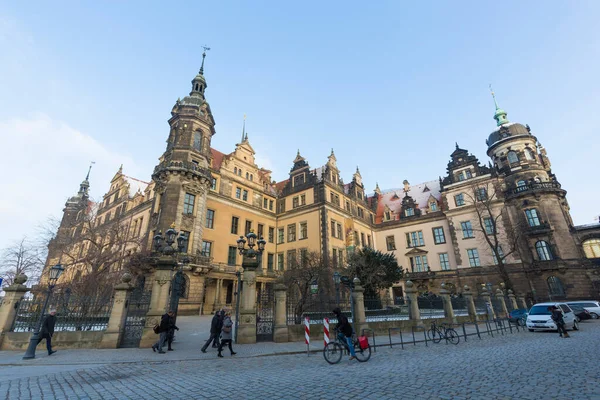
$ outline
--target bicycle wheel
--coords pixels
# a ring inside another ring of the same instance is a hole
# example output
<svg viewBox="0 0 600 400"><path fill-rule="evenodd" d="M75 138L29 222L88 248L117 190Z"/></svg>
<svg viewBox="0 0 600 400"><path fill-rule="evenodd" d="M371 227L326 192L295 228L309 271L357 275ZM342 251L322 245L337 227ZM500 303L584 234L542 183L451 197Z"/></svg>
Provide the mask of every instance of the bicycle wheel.
<svg viewBox="0 0 600 400"><path fill-rule="evenodd" d="M454 329L450 328L448 329L447 329L445 333L446 335L446 339L452 343L453 344L457 345L460 341L460 337L456 331Z"/></svg>
<svg viewBox="0 0 600 400"><path fill-rule="evenodd" d="M356 359L360 362L365 362L369 360L371 356L371 350L370 346L365 349L361 349L360 345L359 344L357 340L354 344L354 348L356 356Z"/></svg>
<svg viewBox="0 0 600 400"><path fill-rule="evenodd" d="M343 354L343 348L339 343L335 342L330 342L325 346L323 351L323 355L326 361L330 364L335 364L340 362Z"/></svg>
<svg viewBox="0 0 600 400"><path fill-rule="evenodd" d="M439 336L439 333L436 328L430 328L427 332L427 338L430 340L434 341L435 338Z"/></svg>
<svg viewBox="0 0 600 400"><path fill-rule="evenodd" d="M440 342L444 336L442 332L439 328L436 328L432 336L431 340L435 343L440 343Z"/></svg>

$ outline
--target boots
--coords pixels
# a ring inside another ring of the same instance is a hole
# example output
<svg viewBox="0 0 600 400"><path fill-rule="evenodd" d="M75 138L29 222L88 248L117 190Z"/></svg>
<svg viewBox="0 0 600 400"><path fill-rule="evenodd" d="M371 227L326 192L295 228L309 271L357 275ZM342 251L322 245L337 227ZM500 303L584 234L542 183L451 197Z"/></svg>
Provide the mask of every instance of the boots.
<svg viewBox="0 0 600 400"><path fill-rule="evenodd" d="M220 351L218 354L218 357L223 358L223 356Z"/></svg>
<svg viewBox="0 0 600 400"><path fill-rule="evenodd" d="M564 338L570 338L570 335L565 331L563 335Z"/></svg>

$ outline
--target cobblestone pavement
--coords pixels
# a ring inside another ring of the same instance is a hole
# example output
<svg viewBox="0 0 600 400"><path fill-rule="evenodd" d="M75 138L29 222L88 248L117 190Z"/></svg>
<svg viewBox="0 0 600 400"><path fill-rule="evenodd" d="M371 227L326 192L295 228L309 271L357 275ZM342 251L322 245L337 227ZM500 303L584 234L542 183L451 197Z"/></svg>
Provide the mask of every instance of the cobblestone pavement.
<svg viewBox="0 0 600 400"><path fill-rule="evenodd" d="M78 365L37 365L0 367L0 399L200 399L204 398L277 399L329 399L333 398L388 399L600 399L597 356L600 352L600 321L587 321L581 324L581 331L572 333L572 339L562 339L554 332L518 333L492 337L485 335L482 340L472 337L456 346L447 344L406 346L404 351L399 348L379 348L368 363L361 364L344 360L338 365L328 365L320 354L302 354L265 357L232 357L225 353L225 359L214 359Z"/></svg>

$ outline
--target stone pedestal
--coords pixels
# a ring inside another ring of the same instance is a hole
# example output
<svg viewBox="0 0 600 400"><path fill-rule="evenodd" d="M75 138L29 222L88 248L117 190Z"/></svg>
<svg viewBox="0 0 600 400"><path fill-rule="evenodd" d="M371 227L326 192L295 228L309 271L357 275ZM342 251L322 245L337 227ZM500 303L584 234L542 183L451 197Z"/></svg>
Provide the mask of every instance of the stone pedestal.
<svg viewBox="0 0 600 400"><path fill-rule="evenodd" d="M162 315L166 313L169 302L169 294L172 276L172 272L177 266L177 261L172 257L165 256L158 259L156 263L156 267L151 276L152 284L152 289L149 312L146 315L146 320L144 329L140 343L140 348L150 348L158 339L158 335L154 334L153 327L160 322Z"/></svg>
<svg viewBox="0 0 600 400"><path fill-rule="evenodd" d="M410 280L405 282L405 294L407 295L409 302L409 316L411 321L414 321L415 326L420 327L424 327L423 323L420 316L420 311L418 305L418 296L417 291L414 287L414 283Z"/></svg>
<svg viewBox="0 0 600 400"><path fill-rule="evenodd" d="M513 292L513 291L509 289L508 292L508 296L510 303L511 306L513 310L518 309L519 307L517 303L516 297Z"/></svg>
<svg viewBox="0 0 600 400"><path fill-rule="evenodd" d="M508 312L504 298L504 295L500 289L497 289L497 291L495 295L497 301L500 306L501 311L500 312L501 315L498 316L501 318L507 318L508 316Z"/></svg>
<svg viewBox="0 0 600 400"><path fill-rule="evenodd" d="M240 322L238 326L237 343L242 344L247 344L256 343L256 270L258 266L257 259L244 256L242 266L244 269L242 277L243 283L243 288L240 309Z"/></svg>
<svg viewBox="0 0 600 400"><path fill-rule="evenodd" d="M356 335L361 335L363 329L368 329L368 325L366 321L366 316L364 304L364 288L360 285L361 281L357 278L353 279L354 287L352 293L354 304L354 326L356 330Z"/></svg>
<svg viewBox="0 0 600 400"><path fill-rule="evenodd" d="M473 294L470 289L471 288L467 285L464 286L463 294L467 307L469 316L471 321L473 322L477 322L478 320L477 313L473 298Z"/></svg>
<svg viewBox="0 0 600 400"><path fill-rule="evenodd" d="M14 282L11 286L4 288L5 294L4 299L0 307L0 345L1 347L5 332L9 332L16 317L17 307L18 303L29 290L24 284L27 280L27 276L21 274L15 277Z"/></svg>
<svg viewBox="0 0 600 400"><path fill-rule="evenodd" d="M286 317L286 300L287 302L286 293L286 286L282 284L276 284L274 288L275 296L275 303L274 318L275 322L273 339L275 343L288 342L288 331Z"/></svg>
<svg viewBox="0 0 600 400"><path fill-rule="evenodd" d="M107 328L104 333L98 348L110 349L114 349L118 348L121 339L124 332L125 322L127 315L127 298L128 294L133 288L130 283L132 278L130 274L125 274L122 278L121 283L115 286L113 304Z"/></svg>
<svg viewBox="0 0 600 400"><path fill-rule="evenodd" d="M481 296L485 303L486 304L487 316L489 321L495 320L496 317L491 299L491 294L484 289L481 294Z"/></svg>
<svg viewBox="0 0 600 400"><path fill-rule="evenodd" d="M518 296L517 297L518 303L520 307L521 308L528 309L527 303L525 297L526 296L520 295Z"/></svg>
<svg viewBox="0 0 600 400"><path fill-rule="evenodd" d="M440 295L442 298L444 310L444 315L446 319L450 320L454 323L457 323L455 316L450 296L450 291L446 289L446 285L444 282L441 286Z"/></svg>

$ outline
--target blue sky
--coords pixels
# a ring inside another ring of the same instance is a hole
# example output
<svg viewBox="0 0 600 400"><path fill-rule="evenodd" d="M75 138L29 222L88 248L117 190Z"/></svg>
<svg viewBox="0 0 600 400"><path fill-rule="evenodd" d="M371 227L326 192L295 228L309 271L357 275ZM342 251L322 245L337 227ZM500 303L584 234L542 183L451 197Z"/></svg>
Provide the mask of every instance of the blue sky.
<svg viewBox="0 0 600 400"><path fill-rule="evenodd" d="M33 237L36 225L49 214L60 215L66 197L75 193L91 159L97 162L92 173L92 197L99 198L108 188L110 179L122 162L126 173L147 181L164 148L171 108L178 97L186 96L200 64L203 44L211 47L206 60L207 96L217 123L212 147L230 153L240 137L243 113L247 114L247 129L260 165L271 169L276 180L286 179L298 148L313 168L323 164L333 147L344 178L348 182L358 164L367 188L373 189L377 180L381 188L401 187L404 179L414 184L443 176L455 141L487 163L485 139L495 127L493 102L487 86L491 83L510 120L528 124L548 152L554 171L567 192L576 224L590 223L600 213L597 160L600 56L599 2L520 1L488 2L341 2L176 2L172 7L163 2L6 2L0 10L0 141L0 163L5 172L5 195L0 202L0 226ZM2 236L0 247L4 247L11 237Z"/></svg>

